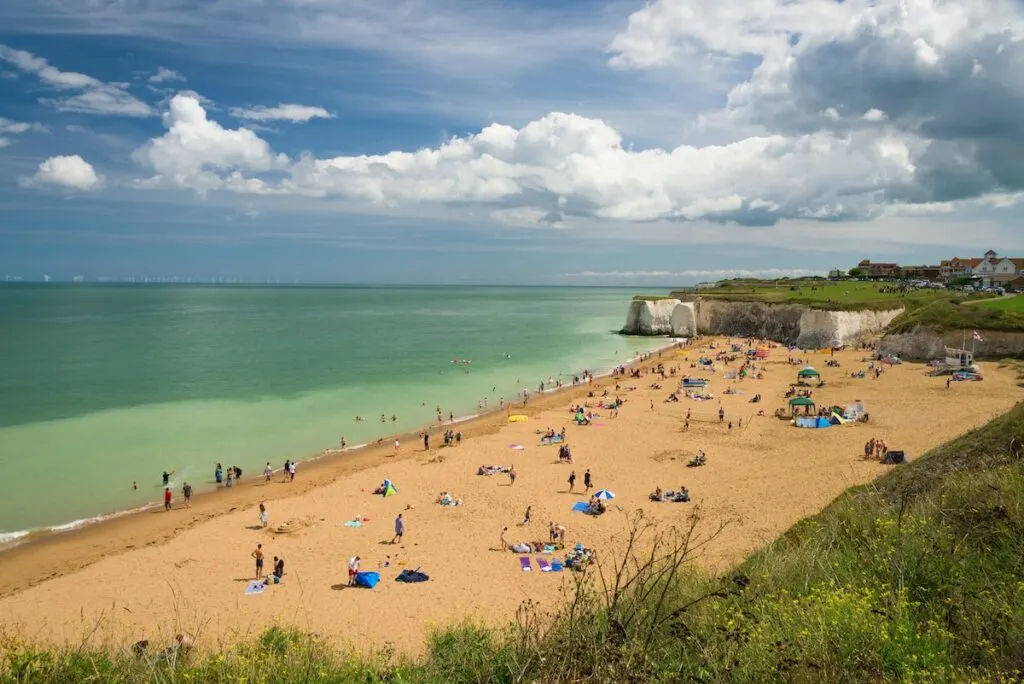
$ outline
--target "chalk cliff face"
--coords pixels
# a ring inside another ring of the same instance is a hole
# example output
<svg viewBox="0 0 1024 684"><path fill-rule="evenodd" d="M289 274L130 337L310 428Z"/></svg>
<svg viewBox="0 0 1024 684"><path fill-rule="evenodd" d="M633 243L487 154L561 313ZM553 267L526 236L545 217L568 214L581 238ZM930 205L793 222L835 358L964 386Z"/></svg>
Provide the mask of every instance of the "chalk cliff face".
<svg viewBox="0 0 1024 684"><path fill-rule="evenodd" d="M641 300L634 300L630 302L626 323L623 332L638 335L674 335L671 322L673 311L682 303L677 299L664 299L655 301Z"/></svg>
<svg viewBox="0 0 1024 684"><path fill-rule="evenodd" d="M793 343L805 347L813 347L855 343L863 336L882 332L889 323L901 313L902 309L883 311L824 311L793 304L767 304L755 302L731 302L704 300L689 302L668 298L663 300L649 301L635 300L631 302L623 332L627 334L689 336L699 333L764 338Z"/></svg>
<svg viewBox="0 0 1024 684"><path fill-rule="evenodd" d="M796 340L797 345L805 348L820 347L853 343L865 336L881 333L898 316L904 311L900 309L877 311L870 310L858 311L830 311L807 309L801 315L799 325L800 333Z"/></svg>

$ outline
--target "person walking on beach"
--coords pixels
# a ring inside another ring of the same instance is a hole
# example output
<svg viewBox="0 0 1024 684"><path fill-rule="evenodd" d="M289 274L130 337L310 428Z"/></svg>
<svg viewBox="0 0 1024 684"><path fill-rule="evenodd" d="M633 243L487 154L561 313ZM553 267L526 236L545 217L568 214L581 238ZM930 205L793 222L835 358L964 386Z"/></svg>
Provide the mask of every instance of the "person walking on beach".
<svg viewBox="0 0 1024 684"><path fill-rule="evenodd" d="M401 513L400 512L395 520L394 526L395 534L390 543L394 544L402 541L405 529L405 524Z"/></svg>
<svg viewBox="0 0 1024 684"><path fill-rule="evenodd" d="M589 491L592 487L592 479L591 474L589 469L587 469L584 475L584 479L585 493Z"/></svg>
<svg viewBox="0 0 1024 684"><path fill-rule="evenodd" d="M517 476L517 472L515 469L514 464L509 470L508 474L510 481L510 486L514 485Z"/></svg>
<svg viewBox="0 0 1024 684"><path fill-rule="evenodd" d="M724 408L720 406L718 413L720 423L724 421L725 413Z"/></svg>
<svg viewBox="0 0 1024 684"><path fill-rule="evenodd" d="M290 473L290 459L285 461L282 471L283 477L283 481L287 481Z"/></svg>
<svg viewBox="0 0 1024 684"><path fill-rule="evenodd" d="M265 477L267 482L271 481L273 473L273 470L269 462L267 462L264 472Z"/></svg>
<svg viewBox="0 0 1024 684"><path fill-rule="evenodd" d="M296 462L292 461L289 465L288 471L289 477L289 482L293 482L295 478L296 468Z"/></svg>
<svg viewBox="0 0 1024 684"><path fill-rule="evenodd" d="M524 518L522 524L524 526L530 524L531 512L532 507L528 505L524 514Z"/></svg>
<svg viewBox="0 0 1024 684"><path fill-rule="evenodd" d="M394 453L396 456L399 452L400 448L400 441L397 439L395 439L394 444Z"/></svg>
<svg viewBox="0 0 1024 684"><path fill-rule="evenodd" d="M264 502L260 502L259 507L259 519L261 524L263 528L266 528L268 524L268 513Z"/></svg>
<svg viewBox="0 0 1024 684"><path fill-rule="evenodd" d="M947 376L946 383L946 388L947 390L950 389L951 385L951 378L948 378Z"/></svg>
<svg viewBox="0 0 1024 684"><path fill-rule="evenodd" d="M355 586L356 577L358 573L361 560L360 556L357 555L350 558L348 562L348 586Z"/></svg>
<svg viewBox="0 0 1024 684"><path fill-rule="evenodd" d="M424 451L428 451L430 450L429 441L429 433L424 431L423 438Z"/></svg>
<svg viewBox="0 0 1024 684"><path fill-rule="evenodd" d="M257 544L256 549L251 553L251 557L255 559L256 569L256 579L258 580L262 577L264 561L264 553L262 549L262 544Z"/></svg>
<svg viewBox="0 0 1024 684"><path fill-rule="evenodd" d="M571 494L574 490L574 487L576 476L575 470L571 470L568 480L569 487L569 491Z"/></svg>
<svg viewBox="0 0 1024 684"><path fill-rule="evenodd" d="M183 496L186 508L190 508L190 503L192 496L192 487L189 483L185 482L182 489Z"/></svg>
<svg viewBox="0 0 1024 684"><path fill-rule="evenodd" d="M164 504L165 510L170 511L172 507L172 495L171 491L169 487L166 487L164 494Z"/></svg>

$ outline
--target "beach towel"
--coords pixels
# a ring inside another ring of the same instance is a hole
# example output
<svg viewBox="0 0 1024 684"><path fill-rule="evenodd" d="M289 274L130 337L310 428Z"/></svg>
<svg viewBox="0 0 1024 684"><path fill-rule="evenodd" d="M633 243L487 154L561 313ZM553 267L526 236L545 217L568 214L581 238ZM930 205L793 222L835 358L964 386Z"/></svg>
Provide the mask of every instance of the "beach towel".
<svg viewBox="0 0 1024 684"><path fill-rule="evenodd" d="M515 450L524 450L525 446L517 444L511 444L510 443L509 448Z"/></svg>
<svg viewBox="0 0 1024 684"><path fill-rule="evenodd" d="M582 512L587 513L589 510L589 505L587 502L579 501L573 505L572 510L578 512Z"/></svg>
<svg viewBox="0 0 1024 684"><path fill-rule="evenodd" d="M551 563L551 572L560 572L563 570L564 566L561 560L553 559Z"/></svg>
<svg viewBox="0 0 1024 684"><path fill-rule="evenodd" d="M380 582L380 574L376 572L360 572L356 574L355 581L355 586L368 588L372 589Z"/></svg>
<svg viewBox="0 0 1024 684"><path fill-rule="evenodd" d="M347 527L360 527L364 524L359 520L355 519L347 521L342 524Z"/></svg>
<svg viewBox="0 0 1024 684"><path fill-rule="evenodd" d="M551 572L551 565L546 559L542 558L537 558L537 564L541 571L542 572Z"/></svg>
<svg viewBox="0 0 1024 684"><path fill-rule="evenodd" d="M425 582L429 580L429 576L422 572L418 570L403 570L395 579L396 582L413 583Z"/></svg>
<svg viewBox="0 0 1024 684"><path fill-rule="evenodd" d="M521 568L523 572L527 572L532 570L529 557L520 557L519 560L520 560Z"/></svg>
<svg viewBox="0 0 1024 684"><path fill-rule="evenodd" d="M265 589L265 585L262 581L258 580L254 580L249 582L249 583L245 590L245 595L254 595L263 593Z"/></svg>

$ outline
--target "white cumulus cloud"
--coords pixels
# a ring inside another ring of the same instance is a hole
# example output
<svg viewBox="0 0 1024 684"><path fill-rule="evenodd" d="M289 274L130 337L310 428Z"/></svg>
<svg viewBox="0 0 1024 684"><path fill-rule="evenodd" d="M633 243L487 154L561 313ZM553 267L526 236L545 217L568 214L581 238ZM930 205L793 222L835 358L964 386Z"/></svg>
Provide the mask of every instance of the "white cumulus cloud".
<svg viewBox="0 0 1024 684"><path fill-rule="evenodd" d="M235 107L230 110L231 116L239 119L263 122L268 121L287 121L295 123L303 123L315 118L321 118L326 119L333 118L333 115L322 107L293 104L280 104L274 107L258 106L247 108Z"/></svg>
<svg viewBox="0 0 1024 684"><path fill-rule="evenodd" d="M173 97L163 118L167 131L164 135L151 140L133 153L134 160L155 172L153 176L139 181L142 186L166 185L190 188L202 193L218 189L255 193L270 191L269 185L251 174L282 168L289 162L287 156L274 154L267 143L250 130L244 128L230 130L209 119L199 99L192 95L179 94Z"/></svg>
<svg viewBox="0 0 1024 684"><path fill-rule="evenodd" d="M122 84L106 83L85 74L61 71L51 65L44 59L25 51L13 49L5 45L0 45L0 60L8 62L24 72L36 75L45 86L60 91L78 91L77 94L51 98L41 98L40 102L53 106L56 110L92 114L118 115L133 117L149 117L154 113L149 105L128 92Z"/></svg>
<svg viewBox="0 0 1024 684"><path fill-rule="evenodd" d="M41 184L53 185L67 189L88 190L95 188L102 184L102 178L98 175L93 167L79 155L52 156L40 164L38 170L33 179L36 183Z"/></svg>

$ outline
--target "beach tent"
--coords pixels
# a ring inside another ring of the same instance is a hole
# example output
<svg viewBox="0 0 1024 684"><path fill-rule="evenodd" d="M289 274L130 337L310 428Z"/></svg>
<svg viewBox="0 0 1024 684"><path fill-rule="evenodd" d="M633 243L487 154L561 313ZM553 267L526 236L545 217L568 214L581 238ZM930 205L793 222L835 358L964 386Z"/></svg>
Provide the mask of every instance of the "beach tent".
<svg viewBox="0 0 1024 684"><path fill-rule="evenodd" d="M393 484L390 480L385 479L383 483L383 491L382 496L385 497L392 496L397 494L397 490Z"/></svg>
<svg viewBox="0 0 1024 684"><path fill-rule="evenodd" d="M798 380L802 380L812 378L816 378L820 379L820 373L812 367L808 366L801 370L797 373Z"/></svg>
<svg viewBox="0 0 1024 684"><path fill-rule="evenodd" d="M380 582L380 574L376 572L358 572L355 577L355 586L368 588L372 589Z"/></svg>
<svg viewBox="0 0 1024 684"><path fill-rule="evenodd" d="M770 353L770 349L765 347L758 347L756 351L756 359L767 359Z"/></svg>
<svg viewBox="0 0 1024 684"><path fill-rule="evenodd" d="M851 404L846 405L842 415L848 420L857 420L862 415L867 412L864 403L859 400L856 400Z"/></svg>
<svg viewBox="0 0 1024 684"><path fill-rule="evenodd" d="M799 407L814 407L815 403L810 397L798 396L790 399L789 403L790 411L795 414L796 409Z"/></svg>
<svg viewBox="0 0 1024 684"><path fill-rule="evenodd" d="M837 412L833 412L830 421L832 425L843 425L848 424L851 422L845 418Z"/></svg>
<svg viewBox="0 0 1024 684"><path fill-rule="evenodd" d="M814 428L818 429L831 427L831 424L828 418L819 416L815 417L797 417L794 419L794 423L797 427L806 428Z"/></svg>

